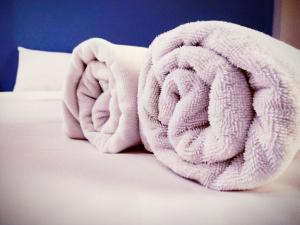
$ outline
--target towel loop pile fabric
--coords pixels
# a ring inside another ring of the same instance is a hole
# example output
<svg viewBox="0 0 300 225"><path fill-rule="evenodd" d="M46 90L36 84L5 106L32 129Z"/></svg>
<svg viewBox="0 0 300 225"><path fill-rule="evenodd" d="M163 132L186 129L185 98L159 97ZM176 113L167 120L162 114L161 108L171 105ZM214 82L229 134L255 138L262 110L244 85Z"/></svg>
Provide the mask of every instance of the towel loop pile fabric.
<svg viewBox="0 0 300 225"><path fill-rule="evenodd" d="M182 25L155 38L148 49L137 47L116 45L102 39L95 38L85 41L74 49L71 66L65 83L64 100L64 128L69 137L87 139L102 152L116 153L142 142L147 150L152 152L161 163L183 177L195 180L204 186L218 190L243 190L255 188L273 180L286 170L300 147L300 51L263 33L235 24L217 21L202 21Z"/></svg>
<svg viewBox="0 0 300 225"><path fill-rule="evenodd" d="M138 129L137 106L137 88L139 72L143 57L146 51L146 48L112 44L105 40L98 38L93 38L79 44L73 51L71 63L65 82L63 110L64 112L64 129L67 135L72 138L83 139L88 139L99 151L109 153L116 153L140 143L140 138Z"/></svg>
<svg viewBox="0 0 300 225"><path fill-rule="evenodd" d="M140 131L143 143L163 164L181 176L192 179L209 188L220 190L241 190L254 188L273 180L285 170L299 149L300 105L300 55L299 50L260 32L244 27L230 23L214 21L188 23L160 35L150 45L141 73L139 81L138 106L140 123Z"/></svg>

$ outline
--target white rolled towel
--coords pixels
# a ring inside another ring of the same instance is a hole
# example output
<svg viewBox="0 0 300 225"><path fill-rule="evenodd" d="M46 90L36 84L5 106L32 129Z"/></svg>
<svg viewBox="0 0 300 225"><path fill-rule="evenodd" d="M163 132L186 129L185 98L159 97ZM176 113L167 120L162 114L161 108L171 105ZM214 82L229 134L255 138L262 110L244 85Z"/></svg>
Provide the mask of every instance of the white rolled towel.
<svg viewBox="0 0 300 225"><path fill-rule="evenodd" d="M150 46L139 80L138 107L142 140L147 149L153 152L158 159L166 166L181 176L192 179L209 188L220 190L240 190L254 188L273 180L286 170L300 147L300 51L286 44L260 32L234 24L216 21L204 21L182 25L157 37Z"/></svg>
<svg viewBox="0 0 300 225"><path fill-rule="evenodd" d="M64 130L69 137L79 139L88 139L99 151L109 153L116 153L140 143L140 139L138 127L137 106L137 88L140 69L146 50L145 48L113 44L105 40L98 38L93 38L79 44L73 51L70 67L65 81L64 90L63 106L64 122Z"/></svg>

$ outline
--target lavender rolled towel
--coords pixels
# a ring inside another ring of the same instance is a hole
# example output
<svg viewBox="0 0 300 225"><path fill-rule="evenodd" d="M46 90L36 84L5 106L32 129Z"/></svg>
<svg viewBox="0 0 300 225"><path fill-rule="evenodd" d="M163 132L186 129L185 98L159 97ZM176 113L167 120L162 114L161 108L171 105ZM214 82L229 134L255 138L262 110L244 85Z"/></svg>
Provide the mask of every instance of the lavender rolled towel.
<svg viewBox="0 0 300 225"><path fill-rule="evenodd" d="M162 163L181 176L192 179L209 188L220 190L241 190L254 188L271 181L283 172L291 162L299 148L300 134L299 130L300 122L300 54L299 50L260 32L234 24L216 21L205 21L185 24L158 36L151 44L139 79L138 102L138 109L142 141L148 150L153 152Z"/></svg>

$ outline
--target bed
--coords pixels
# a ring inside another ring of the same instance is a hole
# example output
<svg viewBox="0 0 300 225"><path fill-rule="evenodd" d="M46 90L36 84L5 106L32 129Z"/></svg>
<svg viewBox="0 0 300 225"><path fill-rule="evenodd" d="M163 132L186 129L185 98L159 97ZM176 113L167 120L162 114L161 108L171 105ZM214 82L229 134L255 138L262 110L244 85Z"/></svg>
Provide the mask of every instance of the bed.
<svg viewBox="0 0 300 225"><path fill-rule="evenodd" d="M61 91L37 92L4 92L0 94L0 217L1 225L76 225L86 224L90 225L103 224L190 224L229 224L298 225L300 220L300 155L297 156L287 172L276 181L253 191L237 192L218 192L204 188L192 181L184 179L171 172L157 161L152 154L145 151L142 146L137 146L119 154L102 154L86 141L68 139L62 132Z"/></svg>
<svg viewBox="0 0 300 225"><path fill-rule="evenodd" d="M149 225L194 225L198 224L213 225L227 224L236 225L300 225L300 155L298 154L286 172L274 182L252 191L236 192L220 192L207 189L190 180L184 179L163 166L155 157L140 145L118 154L107 154L101 153L87 141L70 139L62 131L62 81L70 55L65 53L51 54L26 48L65 52L71 52L73 48L82 41L91 37L102 37L117 43L147 46L157 34L183 23L190 21L215 19L235 22L271 34L273 0L261 1L257 0L244 2L232 0L224 6L221 1L175 1L169 0L154 4L150 1L115 2L110 1L74 1L58 6L55 1L46 1L39 3L24 1L0 1L0 24L2 49L0 56L0 225L108 225L112 224ZM19 59L16 53L19 45Z"/></svg>

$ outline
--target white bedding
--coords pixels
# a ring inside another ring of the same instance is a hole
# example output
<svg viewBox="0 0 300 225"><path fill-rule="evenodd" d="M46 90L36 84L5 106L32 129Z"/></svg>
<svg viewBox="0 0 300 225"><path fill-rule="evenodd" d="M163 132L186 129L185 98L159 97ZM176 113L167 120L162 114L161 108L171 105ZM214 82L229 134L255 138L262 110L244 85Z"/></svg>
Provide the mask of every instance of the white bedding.
<svg viewBox="0 0 300 225"><path fill-rule="evenodd" d="M63 82L64 78L67 73L69 66L71 55L70 53L60 52L54 52L30 49L22 47L18 47L19 56L18 61L18 67L16 81L14 88L14 92L33 91L58 91L62 90Z"/></svg>
<svg viewBox="0 0 300 225"><path fill-rule="evenodd" d="M61 128L62 124L60 93L54 92L36 93L0 93L0 225L52 225L147 224L175 225L180 224L230 224L295 225L300 223L300 156L298 155L286 173L275 182L251 192L219 192L206 189L195 183L177 176L164 167L150 154L144 151L142 146L120 154L103 154L98 152L87 141L72 140L63 135Z"/></svg>

